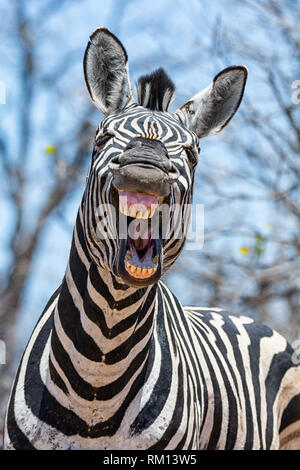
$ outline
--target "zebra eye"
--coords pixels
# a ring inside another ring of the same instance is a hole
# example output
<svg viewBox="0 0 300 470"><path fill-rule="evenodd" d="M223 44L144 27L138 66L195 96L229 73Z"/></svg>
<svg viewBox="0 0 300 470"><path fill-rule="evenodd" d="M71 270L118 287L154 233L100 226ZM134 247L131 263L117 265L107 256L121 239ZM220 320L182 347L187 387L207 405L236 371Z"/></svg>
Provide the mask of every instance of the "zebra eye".
<svg viewBox="0 0 300 470"><path fill-rule="evenodd" d="M189 162L192 167L193 167L197 164L198 160L198 156L192 148L185 148L185 151Z"/></svg>
<svg viewBox="0 0 300 470"><path fill-rule="evenodd" d="M100 151L105 145L113 136L112 134L107 133L100 136L95 140L95 144Z"/></svg>

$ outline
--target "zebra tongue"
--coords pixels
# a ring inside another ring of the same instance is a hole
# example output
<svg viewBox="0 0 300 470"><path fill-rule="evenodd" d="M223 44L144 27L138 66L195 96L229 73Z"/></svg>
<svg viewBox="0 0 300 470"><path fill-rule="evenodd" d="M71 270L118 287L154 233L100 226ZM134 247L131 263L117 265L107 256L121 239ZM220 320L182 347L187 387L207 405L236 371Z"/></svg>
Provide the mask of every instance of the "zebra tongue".
<svg viewBox="0 0 300 470"><path fill-rule="evenodd" d="M139 238L138 239L133 241L133 244L136 249L136 251L141 252L149 245L149 239Z"/></svg>
<svg viewBox="0 0 300 470"><path fill-rule="evenodd" d="M140 238L136 240L130 240L129 244L131 259L131 263L138 266L145 267L153 267L157 265L153 261L153 254L154 246L151 242L151 238L143 239Z"/></svg>

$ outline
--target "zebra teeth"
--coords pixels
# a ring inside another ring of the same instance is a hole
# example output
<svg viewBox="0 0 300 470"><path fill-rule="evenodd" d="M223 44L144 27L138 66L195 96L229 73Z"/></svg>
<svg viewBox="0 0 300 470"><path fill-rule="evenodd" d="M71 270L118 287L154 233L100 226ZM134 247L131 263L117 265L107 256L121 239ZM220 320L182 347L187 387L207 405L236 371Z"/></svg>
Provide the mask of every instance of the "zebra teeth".
<svg viewBox="0 0 300 470"><path fill-rule="evenodd" d="M125 266L128 273L132 276L138 279L145 279L151 277L156 271L157 267L143 267L135 265L126 260Z"/></svg>
<svg viewBox="0 0 300 470"><path fill-rule="evenodd" d="M119 208L120 212L127 216L132 217L130 218L147 219L152 218L154 214L157 207L157 205L151 205L151 207L142 207L139 205L133 205L129 206L128 203L121 202Z"/></svg>
<svg viewBox="0 0 300 470"><path fill-rule="evenodd" d="M121 213L132 218L145 219L152 218L158 206L158 200L155 196L145 194L137 193L133 193L122 191L119 195L119 209Z"/></svg>
<svg viewBox="0 0 300 470"><path fill-rule="evenodd" d="M129 216L133 218L137 217L136 216L136 209L134 205L131 205L129 209Z"/></svg>

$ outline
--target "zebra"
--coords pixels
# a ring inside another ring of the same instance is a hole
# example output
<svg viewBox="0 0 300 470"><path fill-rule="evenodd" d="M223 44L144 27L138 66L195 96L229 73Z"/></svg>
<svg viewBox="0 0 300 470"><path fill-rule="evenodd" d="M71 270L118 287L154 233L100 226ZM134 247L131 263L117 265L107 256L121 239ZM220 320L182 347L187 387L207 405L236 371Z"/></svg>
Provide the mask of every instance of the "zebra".
<svg viewBox="0 0 300 470"><path fill-rule="evenodd" d="M133 96L129 78L127 53L118 38L105 28L98 28L91 35L84 56L84 74L89 96L105 117L97 129L84 193L76 219L68 264L61 285L51 297L34 330L22 357L10 396L5 420L4 449L105 449L109 450L206 449L300 449L300 367L292 362L293 349L278 332L245 316L236 316L217 308L184 307L160 279L177 259L184 245L190 214L185 208L191 205L195 170L199 152L199 139L221 131L236 113L242 99L247 78L247 67L231 66L221 71L208 86L173 114L167 111L176 87L162 68L140 78L137 85L137 102ZM166 237L162 235L161 206L170 208ZM171 210L175 205L182 208L183 216ZM174 234L178 225L183 228L181 236ZM153 227L158 227L158 237L152 235ZM126 236L119 236L121 227ZM135 224L135 231L128 230Z"/></svg>

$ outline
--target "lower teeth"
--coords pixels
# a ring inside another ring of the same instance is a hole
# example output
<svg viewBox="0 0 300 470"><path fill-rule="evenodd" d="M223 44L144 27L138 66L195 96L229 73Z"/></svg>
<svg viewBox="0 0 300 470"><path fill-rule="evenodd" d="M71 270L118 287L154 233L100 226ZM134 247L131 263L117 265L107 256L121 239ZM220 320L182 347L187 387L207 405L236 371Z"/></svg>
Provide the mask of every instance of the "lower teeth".
<svg viewBox="0 0 300 470"><path fill-rule="evenodd" d="M149 276L153 274L156 271L157 267L142 267L134 265L127 261L126 263L126 267L128 271L132 274L136 274L145 276Z"/></svg>

